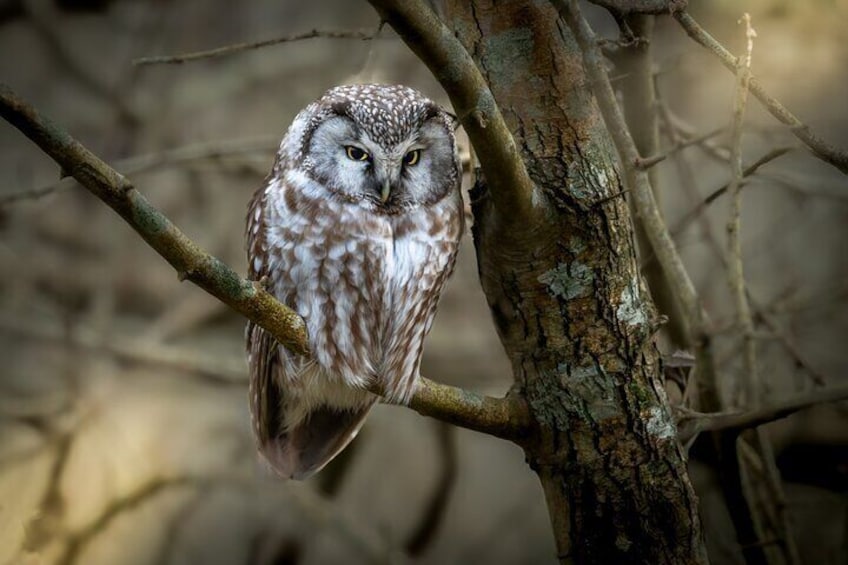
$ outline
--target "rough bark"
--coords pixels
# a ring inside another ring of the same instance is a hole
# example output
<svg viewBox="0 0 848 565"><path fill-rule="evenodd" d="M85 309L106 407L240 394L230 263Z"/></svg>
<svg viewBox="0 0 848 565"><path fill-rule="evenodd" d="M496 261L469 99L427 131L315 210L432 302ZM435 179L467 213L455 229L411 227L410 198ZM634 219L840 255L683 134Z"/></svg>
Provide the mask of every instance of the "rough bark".
<svg viewBox="0 0 848 565"><path fill-rule="evenodd" d="M529 404L537 433L523 444L529 464L538 473L545 493L562 563L705 563L696 501L659 377L659 359L654 343L656 315L638 272L630 216L622 197L614 149L584 75L579 48L570 32L547 3L474 1L448 3L444 14L483 72L537 188L536 221L515 230L516 223L503 221L510 211L497 208L482 177L473 191L474 235L481 280L502 342L511 360L518 387Z"/></svg>

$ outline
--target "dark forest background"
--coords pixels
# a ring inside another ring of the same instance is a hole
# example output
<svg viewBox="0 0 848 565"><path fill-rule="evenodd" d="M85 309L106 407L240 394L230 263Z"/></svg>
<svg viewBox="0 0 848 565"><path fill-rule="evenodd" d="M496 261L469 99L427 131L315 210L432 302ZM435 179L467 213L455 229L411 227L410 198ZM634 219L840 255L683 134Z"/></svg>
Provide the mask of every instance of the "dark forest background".
<svg viewBox="0 0 848 565"><path fill-rule="evenodd" d="M306 483L279 483L258 462L249 432L242 336L244 320L193 286L178 283L172 270L108 209L68 179L60 181L56 165L4 122L0 125L0 563L363 563L405 560L410 553L427 563L555 563L556 555L542 492L519 447L490 437L444 426L400 407L378 407L352 449L326 472ZM121 172L199 244L244 272L243 221L247 201L271 166L273 152L295 113L333 85L356 82L406 83L447 104L430 73L387 27L374 41L316 38L177 65L133 65L137 57L193 51L313 30L377 30L378 19L367 3L341 0L228 2L220 0L62 2L0 1L0 77ZM848 183L842 174L799 149L794 138L752 101L746 119L743 160L749 164L776 146L792 149L754 174L745 187L743 247L752 305L777 324L758 343L767 401L820 386L846 384L848 329ZM742 51L741 13L750 11L757 33L752 69L768 90L832 143L848 146L848 44L843 40L848 7L846 0L690 2L692 14L734 53ZM835 404L814 408L769 426L800 548L808 563L846 563L848 553L848 407ZM732 305L722 265L728 202L721 198L690 222L688 212L729 178L726 130L683 150L696 175L694 185L683 182L672 160L657 166L662 207L688 268L718 327L717 343L728 379L738 372ZM498 396L510 386L510 372L477 281L474 251L468 236L427 345L423 373L430 378ZM678 131L698 135L729 126L735 77L689 39L672 20L659 18L654 43L658 89ZM702 505L708 544L714 563L740 563L715 476L695 458L690 468ZM618 31L608 13L586 6L594 28L612 38Z"/></svg>

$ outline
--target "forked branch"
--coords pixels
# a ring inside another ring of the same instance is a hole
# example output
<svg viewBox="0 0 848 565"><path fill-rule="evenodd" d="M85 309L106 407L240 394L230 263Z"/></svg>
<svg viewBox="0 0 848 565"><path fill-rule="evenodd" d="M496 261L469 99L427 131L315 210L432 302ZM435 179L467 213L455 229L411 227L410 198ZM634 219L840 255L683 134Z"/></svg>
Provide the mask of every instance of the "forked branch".
<svg viewBox="0 0 848 565"><path fill-rule="evenodd" d="M153 205L125 178L89 151L59 126L43 116L4 85L0 85L0 115L24 134L60 165L64 175L73 176L79 183L112 208L156 251L175 268L181 281L187 279L273 334L282 345L297 353L307 353L309 348L305 323L298 314L278 301L257 283L240 277L232 268L199 247ZM422 415L431 416L473 430L515 440L526 434L530 419L526 405L519 399L511 396L501 399L482 396L454 387L422 379L419 389L410 403L411 407ZM375 385L371 390L376 394L383 392Z"/></svg>
<svg viewBox="0 0 848 565"><path fill-rule="evenodd" d="M810 127L804 123L779 101L770 95L756 78L751 75L749 86L751 93L762 102L768 111L782 123L789 126L794 135L800 140L819 158L837 168L844 173L848 175L848 152L829 144L811 131ZM736 74L738 59L708 33L685 11L673 12L674 17L690 37L719 58L723 65Z"/></svg>

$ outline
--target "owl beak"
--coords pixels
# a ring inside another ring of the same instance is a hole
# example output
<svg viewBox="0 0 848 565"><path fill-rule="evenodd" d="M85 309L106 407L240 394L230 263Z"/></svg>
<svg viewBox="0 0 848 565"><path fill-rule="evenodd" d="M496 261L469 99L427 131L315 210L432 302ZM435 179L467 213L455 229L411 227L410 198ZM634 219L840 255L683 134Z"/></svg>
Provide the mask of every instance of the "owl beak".
<svg viewBox="0 0 848 565"><path fill-rule="evenodd" d="M390 180L386 179L383 183L380 195L381 202L384 204L386 203L390 195L391 189L391 185Z"/></svg>

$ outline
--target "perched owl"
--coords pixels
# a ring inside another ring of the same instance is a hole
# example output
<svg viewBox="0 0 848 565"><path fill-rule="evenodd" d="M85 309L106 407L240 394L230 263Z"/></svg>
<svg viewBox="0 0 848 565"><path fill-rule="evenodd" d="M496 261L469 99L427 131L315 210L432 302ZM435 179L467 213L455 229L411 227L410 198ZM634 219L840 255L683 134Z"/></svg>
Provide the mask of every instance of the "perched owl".
<svg viewBox="0 0 848 565"><path fill-rule="evenodd" d="M260 452L281 476L302 479L320 470L355 437L377 397L366 390L370 382L380 383L389 402L407 403L416 389L424 339L431 326L440 294L454 266L464 220L460 190L461 174L452 116L418 92L405 86L356 85L333 88L298 114L283 139L271 174L249 204L247 227L247 247L250 279L266 281L266 289L306 319L311 355L303 356L288 352L257 324L247 324L247 339L252 423Z"/></svg>

